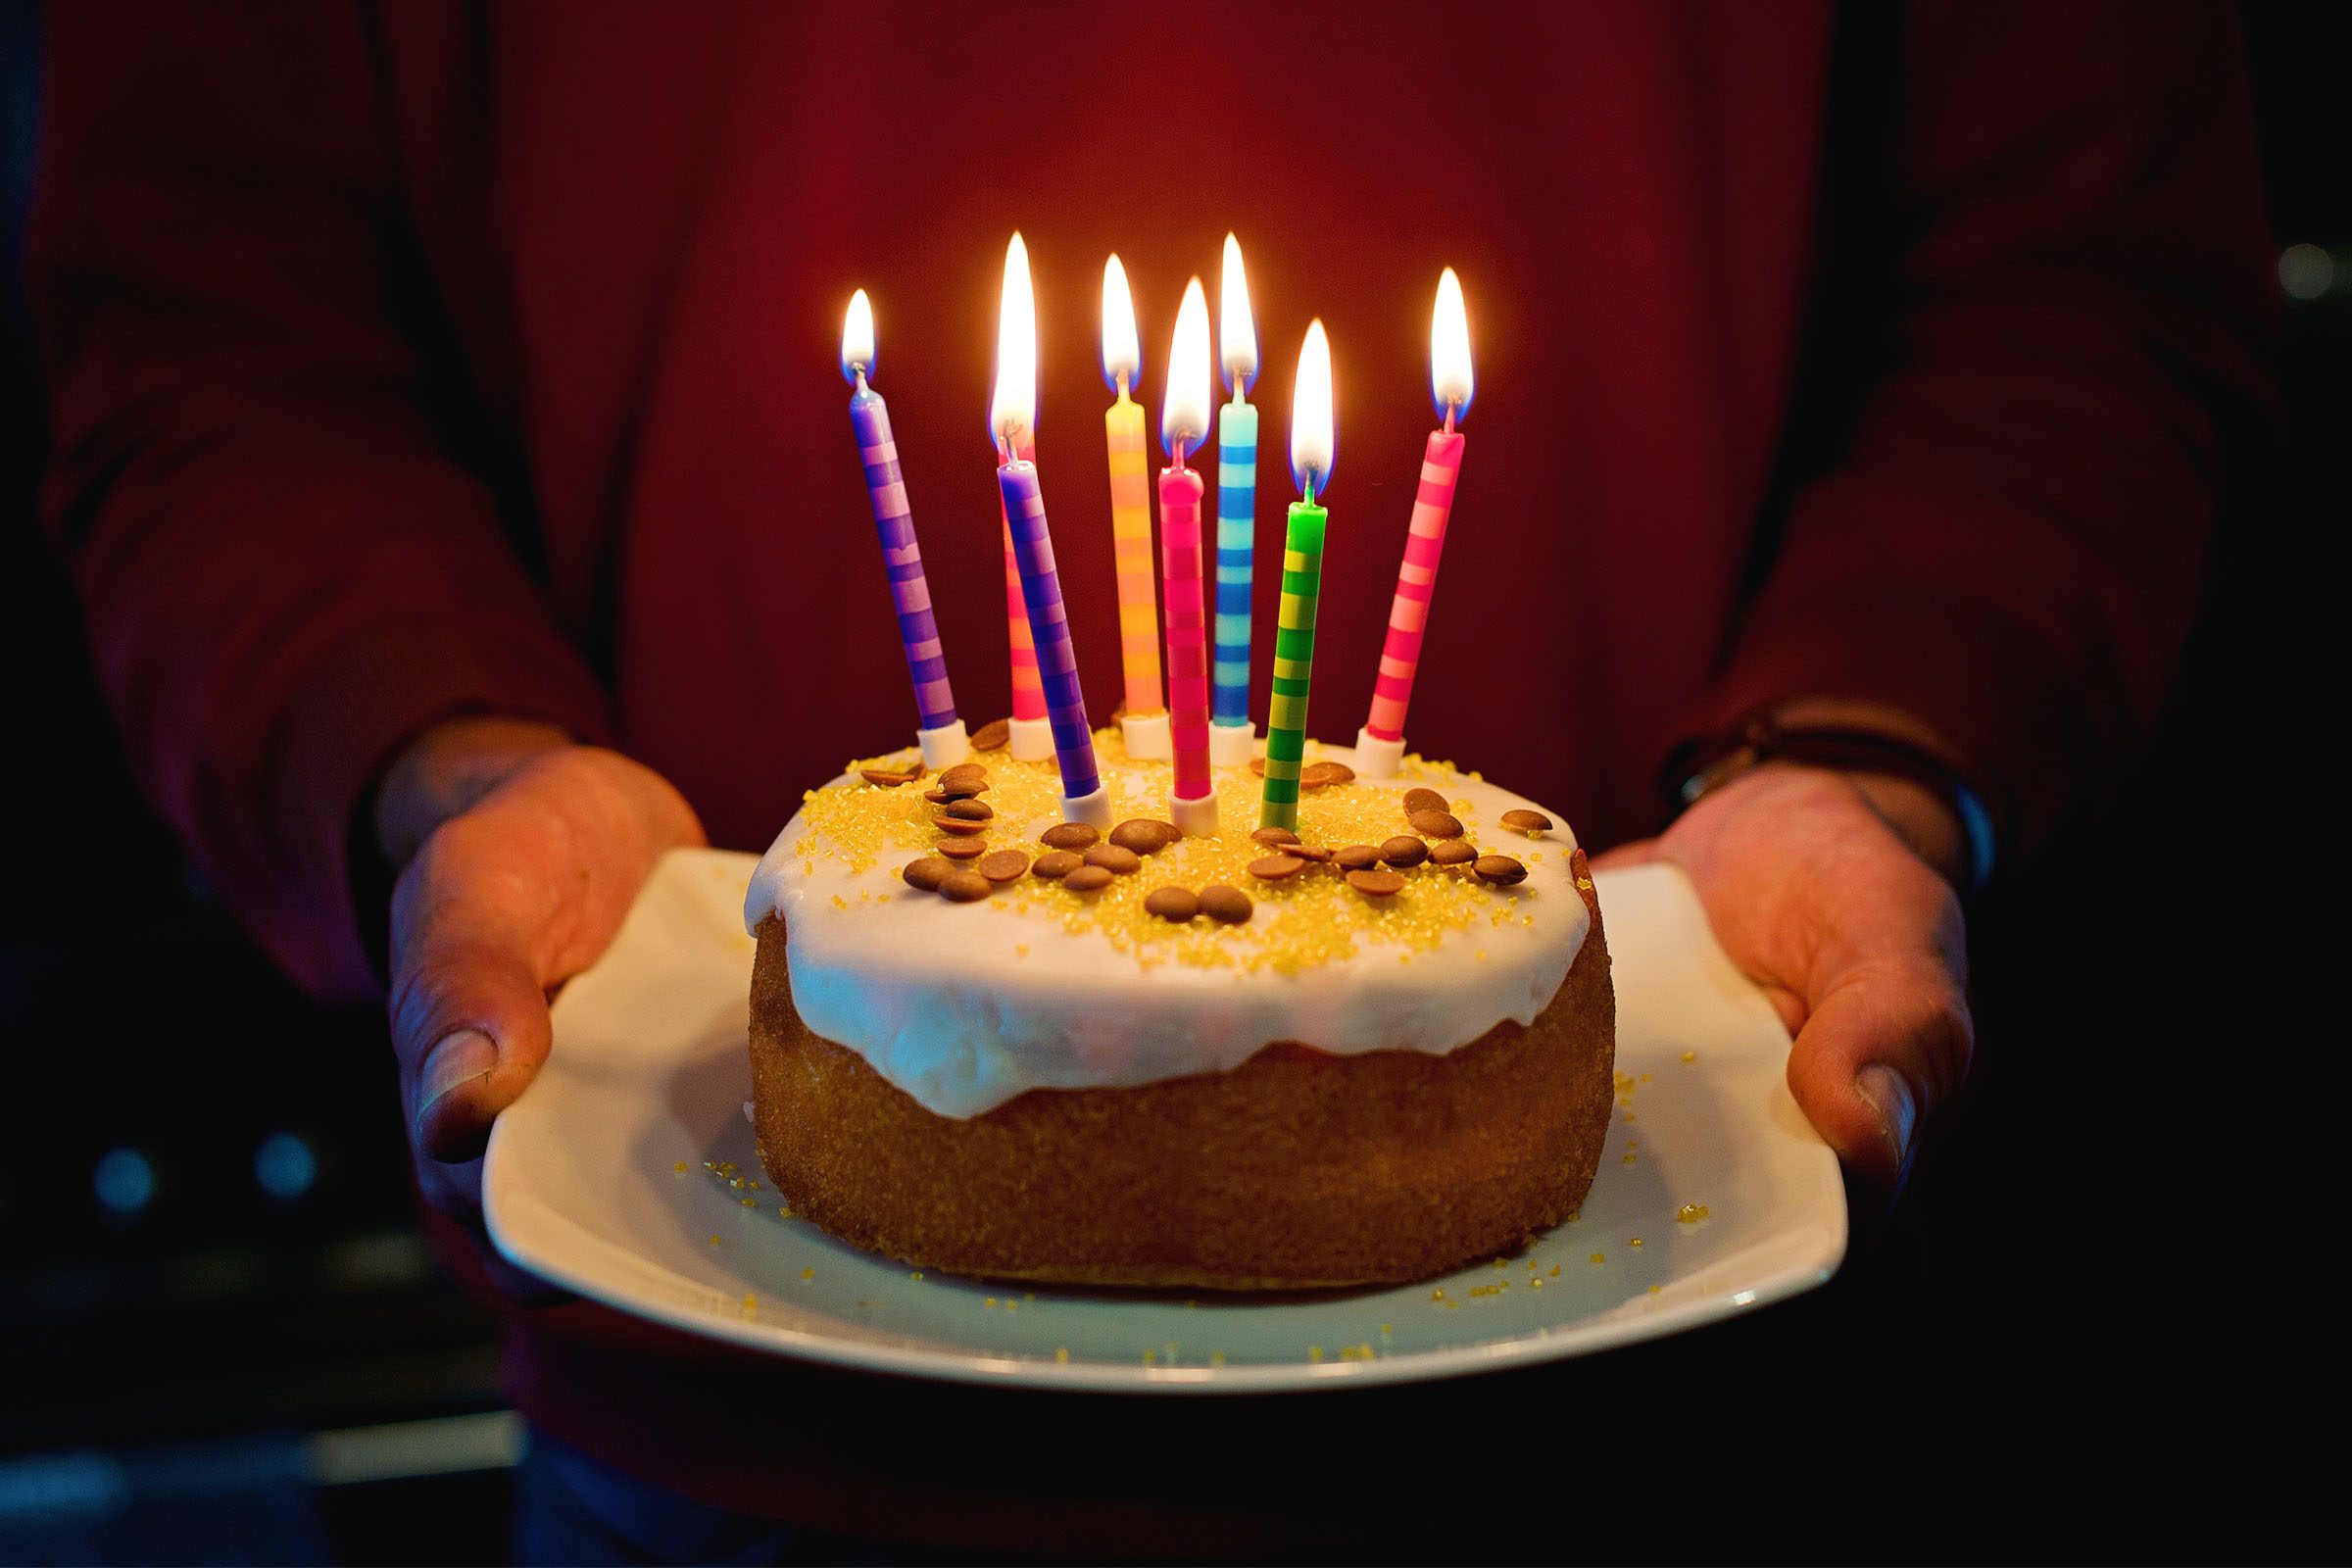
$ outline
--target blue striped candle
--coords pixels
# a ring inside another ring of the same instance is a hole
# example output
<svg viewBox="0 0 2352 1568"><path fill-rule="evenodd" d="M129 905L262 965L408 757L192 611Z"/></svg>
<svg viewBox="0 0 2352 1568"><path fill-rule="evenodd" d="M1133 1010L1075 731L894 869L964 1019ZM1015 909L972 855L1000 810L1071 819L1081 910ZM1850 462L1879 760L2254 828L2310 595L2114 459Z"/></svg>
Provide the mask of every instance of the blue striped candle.
<svg viewBox="0 0 2352 1568"><path fill-rule="evenodd" d="M1101 781L1057 572L1036 465L1015 460L999 467L998 476L1039 665L1051 728L1061 776L1065 806L1097 795Z"/></svg>
<svg viewBox="0 0 2352 1568"><path fill-rule="evenodd" d="M1222 407L1218 420L1218 504L1212 718L1216 725L1250 728L1249 698L1254 517L1254 492L1258 412L1237 396Z"/></svg>

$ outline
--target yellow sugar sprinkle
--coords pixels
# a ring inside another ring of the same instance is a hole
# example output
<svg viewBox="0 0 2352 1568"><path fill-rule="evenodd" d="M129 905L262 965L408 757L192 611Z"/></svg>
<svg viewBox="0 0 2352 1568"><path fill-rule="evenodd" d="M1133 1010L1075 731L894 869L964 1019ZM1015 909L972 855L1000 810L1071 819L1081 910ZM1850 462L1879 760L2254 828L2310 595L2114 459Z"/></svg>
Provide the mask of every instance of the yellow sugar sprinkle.
<svg viewBox="0 0 2352 1568"><path fill-rule="evenodd" d="M783 1217L791 1217L793 1212L791 1206L787 1203L778 1205L778 1214Z"/></svg>
<svg viewBox="0 0 2352 1568"><path fill-rule="evenodd" d="M1024 943L1016 945L1014 950L1016 956L1028 956L1030 950L1028 944Z"/></svg>
<svg viewBox="0 0 2352 1568"><path fill-rule="evenodd" d="M1147 1349L1141 1352L1141 1361L1143 1365L1148 1366L1154 1365L1156 1352L1151 1349Z"/></svg>
<svg viewBox="0 0 2352 1568"><path fill-rule="evenodd" d="M1599 1251L1595 1251L1591 1254L1590 1262L1594 1265L1599 1265L1605 1263L1605 1254Z"/></svg>
<svg viewBox="0 0 2352 1568"><path fill-rule="evenodd" d="M1550 1277L1557 1278L1560 1274L1561 1270L1559 1265L1554 1265L1549 1272Z"/></svg>
<svg viewBox="0 0 2352 1568"><path fill-rule="evenodd" d="M988 1296L984 1298L984 1305L989 1308L994 1308L998 1303L998 1298L993 1296Z"/></svg>
<svg viewBox="0 0 2352 1568"><path fill-rule="evenodd" d="M1696 1056L1695 1051L1687 1051L1682 1054L1681 1059L1686 1063L1695 1062Z"/></svg>
<svg viewBox="0 0 2352 1568"><path fill-rule="evenodd" d="M1022 1298L1025 1301L1033 1302L1037 1299L1034 1292L1024 1292Z"/></svg>
<svg viewBox="0 0 2352 1568"><path fill-rule="evenodd" d="M689 1167L685 1161L681 1160L676 1162L673 1168L675 1173L682 1175L688 1173Z"/></svg>
<svg viewBox="0 0 2352 1568"><path fill-rule="evenodd" d="M1442 1301L1446 1299L1446 1293L1443 1288L1433 1289L1432 1299L1438 1301Z"/></svg>
<svg viewBox="0 0 2352 1568"><path fill-rule="evenodd" d="M1385 1336L1389 1335L1393 1333L1393 1328L1391 1324L1383 1322L1380 1326L1380 1333Z"/></svg>
<svg viewBox="0 0 2352 1568"><path fill-rule="evenodd" d="M1226 1353L1218 1349L1210 1352L1209 1360L1212 1365L1220 1366L1226 1364Z"/></svg>
<svg viewBox="0 0 2352 1568"><path fill-rule="evenodd" d="M1122 877L1089 898L1054 882L1028 878L1016 885L1017 907L1054 917L1071 933L1100 933L1146 967L1164 960L1201 968L1292 973L1358 956L1369 944L1395 949L1401 962L1435 950L1449 933L1468 930L1481 916L1533 927L1542 895L1528 888L1496 888L1432 865L1407 870L1405 890L1387 900L1367 900L1323 866L1278 883L1250 877L1247 866L1267 853L1248 835L1258 818L1261 781L1248 769L1219 769L1215 789L1221 831L1213 838L1186 838L1151 858L1151 874ZM796 849L808 873L895 867L935 849L939 835L922 789L873 787L856 776L863 766L904 767L914 759L909 751L850 763L849 780L809 793ZM1402 830L1398 783L1358 781L1303 792L1297 826L1304 842L1328 846L1382 842ZM1060 815L1058 771L1053 760L1020 761L999 752L986 757L993 843L1035 853L1036 835ZM1113 727L1094 736L1113 819L1166 816L1164 763L1131 772L1121 737ZM1152 890L1172 883L1195 888L1218 882L1245 890L1256 906L1248 924L1228 927L1203 919L1177 926L1145 910ZM1402 777L1446 783L1475 776L1421 759L1408 759Z"/></svg>
<svg viewBox="0 0 2352 1568"><path fill-rule="evenodd" d="M709 1237L709 1245L712 1247L717 1247L721 1245L721 1237L717 1234L713 1234Z"/></svg>
<svg viewBox="0 0 2352 1568"><path fill-rule="evenodd" d="M1307 1352L1309 1361L1313 1363L1319 1363L1324 1359L1325 1351L1321 1346L1309 1346Z"/></svg>
<svg viewBox="0 0 2352 1568"><path fill-rule="evenodd" d="M742 1307L748 1311L757 1309L758 1301L756 1295L746 1294L742 1299Z"/></svg>
<svg viewBox="0 0 2352 1568"><path fill-rule="evenodd" d="M924 1276L922 1272L918 1270L912 1270L908 1272L908 1277L910 1281L919 1282L923 1280Z"/></svg>
<svg viewBox="0 0 2352 1568"><path fill-rule="evenodd" d="M1654 1296L1659 1295L1662 1290L1662 1286L1655 1284L1651 1284L1647 1289L1647 1294Z"/></svg>
<svg viewBox="0 0 2352 1568"><path fill-rule="evenodd" d="M832 896L831 901L836 907L846 910L850 906L846 898L837 893Z"/></svg>
<svg viewBox="0 0 2352 1568"><path fill-rule="evenodd" d="M801 1279L805 1281L813 1280L815 1272L812 1267L805 1267L801 1274Z"/></svg>
<svg viewBox="0 0 2352 1568"><path fill-rule="evenodd" d="M1643 1246L1643 1239L1638 1236L1630 1238L1629 1243L1631 1247L1638 1249Z"/></svg>
<svg viewBox="0 0 2352 1568"><path fill-rule="evenodd" d="M1678 1209L1676 1217L1677 1223L1687 1225L1697 1223L1707 1218L1709 1210L1705 1204L1685 1203Z"/></svg>
<svg viewBox="0 0 2352 1568"><path fill-rule="evenodd" d="M1538 1290L1544 1288L1544 1279L1538 1278L1530 1281L1530 1288Z"/></svg>
<svg viewBox="0 0 2352 1568"><path fill-rule="evenodd" d="M1067 1363L1070 1359L1070 1353L1066 1347L1057 1347L1054 1352L1054 1358L1057 1363Z"/></svg>
<svg viewBox="0 0 2352 1568"><path fill-rule="evenodd" d="M1622 1163L1626 1165L1631 1165L1637 1163L1637 1155L1629 1151L1622 1158Z"/></svg>
<svg viewBox="0 0 2352 1568"><path fill-rule="evenodd" d="M741 1200L741 1205L748 1208L757 1208L759 1205L759 1201L756 1198L746 1197Z"/></svg>

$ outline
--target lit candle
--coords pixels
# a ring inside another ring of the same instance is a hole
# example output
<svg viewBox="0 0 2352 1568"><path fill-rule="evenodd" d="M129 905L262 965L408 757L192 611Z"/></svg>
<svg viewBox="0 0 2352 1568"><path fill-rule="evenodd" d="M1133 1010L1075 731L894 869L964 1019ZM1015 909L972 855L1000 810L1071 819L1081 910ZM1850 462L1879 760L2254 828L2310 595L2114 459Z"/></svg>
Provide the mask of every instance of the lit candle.
<svg viewBox="0 0 2352 1568"><path fill-rule="evenodd" d="M1010 663L1011 714L1008 720L1008 752L1016 760L1039 760L1054 756L1054 746L1038 658L1028 617L1008 514L1004 512L1001 495L1001 527ZM1035 461L1034 438L1026 435L1014 455L1030 463Z"/></svg>
<svg viewBox="0 0 2352 1568"><path fill-rule="evenodd" d="M1335 453L1332 370L1326 333L1319 318L1310 323L1299 358L1291 429L1291 467L1303 499L1289 506L1259 826L1295 829L1327 515L1316 495L1327 487Z"/></svg>
<svg viewBox="0 0 2352 1568"><path fill-rule="evenodd" d="M1037 388L1037 348L1034 302L1024 242L1016 231L1008 246L1002 298L997 373L990 423L1001 457L998 477L1061 782L1064 819L1103 826L1109 822L1110 800L1100 776L1060 589L1036 464L1018 454L1033 446Z"/></svg>
<svg viewBox="0 0 2352 1568"><path fill-rule="evenodd" d="M1129 396L1140 372L1140 347L1129 284L1115 254L1105 263L1102 306L1102 357L1105 380L1116 393L1116 403L1105 412L1105 425L1125 694L1122 732L1128 755L1144 760L1169 757L1168 717L1163 708L1143 410Z"/></svg>
<svg viewBox="0 0 2352 1568"><path fill-rule="evenodd" d="M1206 434L1210 401L1209 343L1204 293L1198 277L1189 281L1178 317L1168 365L1161 418L1161 442L1170 462L1158 477L1165 588L1170 734L1173 759L1171 819L1186 833L1208 837L1216 831L1216 802L1210 782L1209 726L1209 659L1206 622L1201 519L1202 480L1185 465Z"/></svg>
<svg viewBox="0 0 2352 1568"><path fill-rule="evenodd" d="M1254 525L1254 489L1258 414L1246 400L1257 369L1257 347L1250 302L1238 240L1229 232L1224 242L1220 309L1220 360L1225 383L1232 395L1218 416L1218 504L1212 760L1223 766L1249 762L1255 736L1249 712L1250 655Z"/></svg>
<svg viewBox="0 0 2352 1568"><path fill-rule="evenodd" d="M1406 542L1368 717L1357 739L1357 771L1372 777L1393 776L1404 753L1403 728L1425 636L1427 620L1466 440L1455 424L1469 408L1474 387L1463 298L1456 273L1448 267L1442 273L1432 321L1432 399L1444 421L1428 438Z"/></svg>
<svg viewBox="0 0 2352 1568"><path fill-rule="evenodd" d="M918 743L925 765L935 771L962 760L970 754L966 730L956 713L885 400L867 384L876 360L874 320L866 292L858 289L845 317L841 353L843 372L856 389L849 406L918 710Z"/></svg>

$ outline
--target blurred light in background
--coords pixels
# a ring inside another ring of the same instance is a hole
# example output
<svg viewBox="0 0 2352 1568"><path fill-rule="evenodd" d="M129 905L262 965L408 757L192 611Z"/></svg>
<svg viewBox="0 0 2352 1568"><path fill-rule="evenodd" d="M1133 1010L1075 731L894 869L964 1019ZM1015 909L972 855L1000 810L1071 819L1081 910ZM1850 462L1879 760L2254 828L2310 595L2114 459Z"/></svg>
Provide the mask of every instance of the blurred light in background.
<svg viewBox="0 0 2352 1568"><path fill-rule="evenodd" d="M93 1192L100 1205L114 1216L124 1219L134 1218L147 1208L155 1197L157 1182L154 1167L145 1155L133 1149L119 1148L102 1154L93 1169Z"/></svg>
<svg viewBox="0 0 2352 1568"><path fill-rule="evenodd" d="M307 1196L316 1184L318 1172L318 1161L309 1143L295 1134L283 1131L270 1134L258 1145L253 1157L254 1178L265 1193L282 1202L294 1202Z"/></svg>
<svg viewBox="0 0 2352 1568"><path fill-rule="evenodd" d="M2315 244L2299 243L2286 247L2278 258L2278 273L2282 290L2289 298L2299 301L2314 301L2328 295L2334 286L2338 270L2330 250Z"/></svg>

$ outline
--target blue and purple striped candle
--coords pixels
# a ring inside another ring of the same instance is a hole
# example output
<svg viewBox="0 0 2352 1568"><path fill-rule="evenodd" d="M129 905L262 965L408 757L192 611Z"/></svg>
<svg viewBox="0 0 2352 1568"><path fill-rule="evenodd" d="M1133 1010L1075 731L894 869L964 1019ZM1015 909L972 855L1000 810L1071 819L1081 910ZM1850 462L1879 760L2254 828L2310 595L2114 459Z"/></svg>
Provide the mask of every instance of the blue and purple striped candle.
<svg viewBox="0 0 2352 1568"><path fill-rule="evenodd" d="M926 733L948 730L958 722L936 620L885 400L867 384L875 357L871 307L862 288L853 296L843 332L843 370L855 388L850 410L918 711L918 729Z"/></svg>

